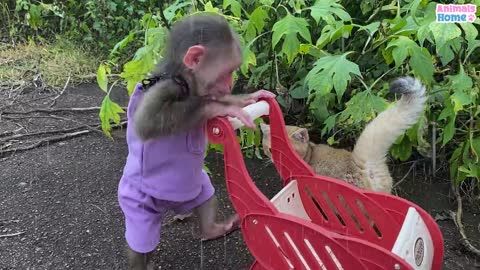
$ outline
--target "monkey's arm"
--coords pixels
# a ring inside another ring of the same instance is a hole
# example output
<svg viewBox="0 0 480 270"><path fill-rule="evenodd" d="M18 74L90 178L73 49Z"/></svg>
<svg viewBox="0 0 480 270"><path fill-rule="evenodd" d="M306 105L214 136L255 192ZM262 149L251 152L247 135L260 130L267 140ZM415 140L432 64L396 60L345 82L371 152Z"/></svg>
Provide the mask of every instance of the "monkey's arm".
<svg viewBox="0 0 480 270"><path fill-rule="evenodd" d="M173 82L167 80L158 83L154 85L145 93L144 97L138 106L134 114L135 130L141 140L147 140L155 137L166 136L190 129L202 122L206 121L208 117L205 111L205 107L210 101L205 98L194 96L190 96L181 100L178 98L181 88Z"/></svg>

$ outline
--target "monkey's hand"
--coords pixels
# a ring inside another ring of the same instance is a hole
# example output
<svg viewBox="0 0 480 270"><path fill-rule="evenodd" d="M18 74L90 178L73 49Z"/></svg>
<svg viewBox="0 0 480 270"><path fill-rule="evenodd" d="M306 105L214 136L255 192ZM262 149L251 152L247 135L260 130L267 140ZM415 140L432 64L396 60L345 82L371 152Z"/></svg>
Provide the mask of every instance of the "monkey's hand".
<svg viewBox="0 0 480 270"><path fill-rule="evenodd" d="M217 99L218 101L232 105L243 107L255 103L261 98L273 98L276 96L274 93L264 90L260 90L250 94L240 95L227 95Z"/></svg>
<svg viewBox="0 0 480 270"><path fill-rule="evenodd" d="M257 102L259 99L264 98L275 98L276 96L275 94L269 91L265 90L262 89L255 92L247 95L249 98L250 99L255 101L253 102Z"/></svg>
<svg viewBox="0 0 480 270"><path fill-rule="evenodd" d="M208 118L212 118L225 116L236 117L248 128L255 130L256 126L253 121L247 113L243 111L242 107L234 105L226 105L222 103L217 102L213 102L205 107L206 113Z"/></svg>

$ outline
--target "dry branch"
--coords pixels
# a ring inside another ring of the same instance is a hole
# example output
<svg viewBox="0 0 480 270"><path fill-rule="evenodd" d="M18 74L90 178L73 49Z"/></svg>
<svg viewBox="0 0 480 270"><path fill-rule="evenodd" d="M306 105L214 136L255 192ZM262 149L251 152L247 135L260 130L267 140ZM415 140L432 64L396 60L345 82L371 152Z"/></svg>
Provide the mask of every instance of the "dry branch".
<svg viewBox="0 0 480 270"><path fill-rule="evenodd" d="M12 237L17 236L25 233L23 232L18 232L16 233L8 234L0 235L0 238Z"/></svg>
<svg viewBox="0 0 480 270"><path fill-rule="evenodd" d="M65 108L45 109L35 109L24 111L6 111L2 113L4 114L27 114L39 112L45 113L62 112L87 112L96 111L100 110L101 107L87 107L83 108ZM126 107L122 107L122 109L126 110Z"/></svg>
<svg viewBox="0 0 480 270"><path fill-rule="evenodd" d="M63 89L62 90L56 97L52 99L52 104L51 102L50 107L53 107L56 103L56 101L65 91L71 78L71 76L69 76L65 84Z"/></svg>
<svg viewBox="0 0 480 270"><path fill-rule="evenodd" d="M55 95L46 95L48 96L44 96L35 98L28 100L23 101L15 102L11 104L3 105L5 106L0 107L0 112L5 109L13 106L21 104L30 103L34 101L37 101L43 99L49 98Z"/></svg>
<svg viewBox="0 0 480 270"><path fill-rule="evenodd" d="M419 160L413 162L413 163L407 172L403 177L403 178L396 183L395 184L393 187L393 189L400 185L408 176L417 163L418 161Z"/></svg>
<svg viewBox="0 0 480 270"><path fill-rule="evenodd" d="M468 251L477 256L480 257L480 250L471 244L465 232L465 230L462 221L463 210L462 205L462 199L460 194L458 190L454 188L454 192L456 196L457 202L457 212L450 211L450 214L455 224L458 229L461 236L461 241L460 241L462 244Z"/></svg>
<svg viewBox="0 0 480 270"><path fill-rule="evenodd" d="M0 142L4 142L6 141L19 139L21 138L34 136L39 135L53 134L71 132L79 129L86 126L87 125L81 125L71 128L62 129L50 130L46 130L35 132L23 134L17 134L2 138L0 138ZM96 128L100 127L100 125L96 125L91 128Z"/></svg>
<svg viewBox="0 0 480 270"><path fill-rule="evenodd" d="M2 156L6 154L20 152L30 150L40 146L46 144L57 142L76 137L87 134L94 131L91 129L86 129L88 130L83 130L70 133L63 134L61 135L48 137L24 147L22 147L10 149L0 151L0 156ZM112 125L113 128L126 126L127 122L128 121L123 121L125 122L122 122L118 125Z"/></svg>

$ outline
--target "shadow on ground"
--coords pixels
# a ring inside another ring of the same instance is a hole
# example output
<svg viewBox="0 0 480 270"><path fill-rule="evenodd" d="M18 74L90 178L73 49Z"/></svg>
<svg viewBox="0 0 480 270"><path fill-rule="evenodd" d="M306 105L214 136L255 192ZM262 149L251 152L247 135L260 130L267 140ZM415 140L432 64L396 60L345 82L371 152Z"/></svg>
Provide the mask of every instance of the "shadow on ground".
<svg viewBox="0 0 480 270"><path fill-rule="evenodd" d="M124 222L117 200L117 185L120 178L127 153L124 130L115 130L113 142L99 133L92 132L86 135L21 152L4 155L0 160L1 175L0 188L0 235L16 235L0 238L0 269L125 269L124 238ZM236 232L225 238L203 244L193 238L194 221L174 222L168 216L162 231L162 239L154 258L159 269L248 269L253 260L242 239L240 232ZM445 209L453 209L448 197L448 185L440 183L429 183L417 174L408 178L400 187L399 194L423 207L434 216ZM446 243L444 269L474 269L475 259L466 255L458 240L459 236L452 221L439 221ZM246 160L247 166L258 187L270 199L281 187L273 165L257 160ZM94 86L87 85L70 89L58 99L57 107L99 106L103 94ZM233 213L223 178L223 158L217 154L208 157L208 163L220 202L222 215L226 216ZM24 129L30 132L58 124L58 119L25 117L20 119L1 119L0 134L9 130ZM465 216L467 230L471 235L476 230L480 219L479 215L466 211ZM97 114L66 113L63 117L86 123L96 120ZM408 167L394 168L395 179L401 179ZM111 97L126 106L126 95L119 94ZM32 98L36 93L32 91L25 94L25 99ZM22 141L16 143L20 145L29 143ZM22 110L22 106L10 109Z"/></svg>

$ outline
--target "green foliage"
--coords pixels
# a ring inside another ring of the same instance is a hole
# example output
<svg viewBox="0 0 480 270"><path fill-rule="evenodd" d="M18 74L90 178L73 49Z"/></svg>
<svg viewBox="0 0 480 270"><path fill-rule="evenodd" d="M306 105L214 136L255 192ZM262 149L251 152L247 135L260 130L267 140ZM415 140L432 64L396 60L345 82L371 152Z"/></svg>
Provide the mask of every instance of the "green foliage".
<svg viewBox="0 0 480 270"><path fill-rule="evenodd" d="M391 150L392 156L400 160L408 160L415 149L422 155L431 156L431 143L426 139L431 137L431 122L435 122L439 133L435 143L449 153L453 179L457 184L468 178L479 179L478 149L479 145L479 104L478 99L479 79L478 75L479 63L475 53L480 46L478 35L478 20L473 24L440 24L435 22L435 2L412 0L399 5L396 1L384 6L377 6L376 1L363 2L360 10L348 1L329 0L325 1L226 1L209 1L202 5L192 6L179 1L168 7L169 11L164 12L169 24L188 13L201 12L219 12L229 20L240 35L244 53L244 61L239 74L238 87L265 88L276 90L279 95L278 101L287 111L295 111L297 116L307 113L307 121L319 127L320 136L327 136L327 143L332 144L358 136L365 124L390 105L392 100L388 92L388 82L393 78L410 74L419 78L426 84L431 96L427 109L419 122L397 140ZM157 48L153 48L145 43L123 67L123 76L126 80L129 92L135 83L148 73L154 64L152 58L142 58L151 55L161 57L164 33L158 32ZM260 133L242 129L238 138L249 157L255 155L259 157ZM146 34L150 28L165 29L165 22L152 15L152 25L143 29ZM221 146L211 145L209 149L222 152ZM118 42L115 50L128 40L128 36ZM364 25L353 23L367 21ZM175 18L171 10L177 10ZM304 108L298 108L298 104L304 104ZM342 138L337 137L341 129Z"/></svg>
<svg viewBox="0 0 480 270"><path fill-rule="evenodd" d="M13 15L6 18L21 24L9 23L10 35L59 32L86 42L97 41L101 47L111 49L97 70L97 81L100 88L107 93L102 105L103 109L101 117L104 130L109 135L110 122L117 122L122 111L108 98L111 85L125 82L129 94L139 81L147 75L161 57L168 26L187 14L199 12L213 12L223 14L239 34L243 49L244 62L237 74L236 89L269 89L278 92L278 101L287 113L299 120L296 124L312 125L329 144L350 141L358 136L367 122L394 102L394 97L388 91L388 82L397 76L414 75L425 83L430 96L426 110L420 121L396 141L390 152L395 159L408 160L415 151L430 157L432 144L447 155L453 182L457 184L467 179L479 179L480 106L479 99L480 40L478 34L480 19L473 23L443 24L434 22L436 2L419 0L394 1L390 2L368 0L361 3L345 0L250 0L194 1L178 0L161 7L157 1L132 1L116 0L89 1L84 5L78 5L73 1L50 1L46 3L27 0L17 0ZM248 157L259 156L260 132L241 129L239 139ZM111 80L114 70L120 70L120 79ZM210 145L209 150L222 151L220 146ZM435 122L436 138L431 141L433 124ZM478 4L478 0L462 2Z"/></svg>
<svg viewBox="0 0 480 270"><path fill-rule="evenodd" d="M126 35L131 31L135 31L138 26L138 19L131 18L140 18L148 14L156 14L159 9L155 0L140 0L135 2L123 0L89 0L80 2L72 0L47 0L43 1L25 0L13 0L3 6L3 20L7 20L8 26L7 31L11 38L19 40L31 38L52 38L52 35L61 35L73 41L84 44L88 44L91 48L97 49L101 52L111 49L117 41L117 37Z"/></svg>

